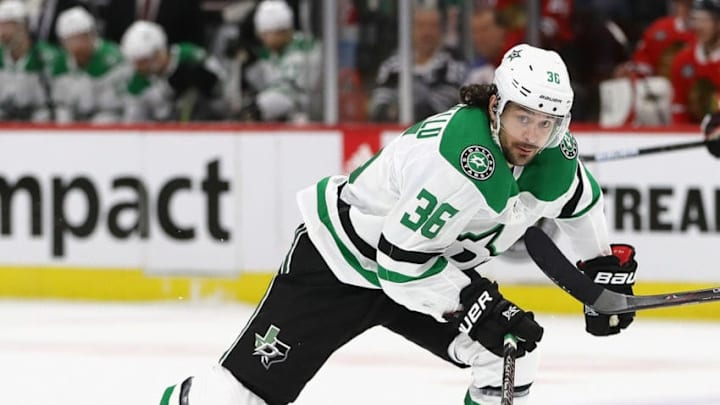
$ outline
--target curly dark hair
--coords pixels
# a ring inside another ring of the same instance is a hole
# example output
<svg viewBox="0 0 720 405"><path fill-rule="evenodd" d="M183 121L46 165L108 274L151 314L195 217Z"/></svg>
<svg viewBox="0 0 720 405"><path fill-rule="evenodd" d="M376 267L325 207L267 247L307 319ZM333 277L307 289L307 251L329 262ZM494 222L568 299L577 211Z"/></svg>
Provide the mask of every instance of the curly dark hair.
<svg viewBox="0 0 720 405"><path fill-rule="evenodd" d="M490 97L497 94L497 87L493 84L470 84L461 87L459 91L460 102L469 106L480 108L487 112L489 104Z"/></svg>

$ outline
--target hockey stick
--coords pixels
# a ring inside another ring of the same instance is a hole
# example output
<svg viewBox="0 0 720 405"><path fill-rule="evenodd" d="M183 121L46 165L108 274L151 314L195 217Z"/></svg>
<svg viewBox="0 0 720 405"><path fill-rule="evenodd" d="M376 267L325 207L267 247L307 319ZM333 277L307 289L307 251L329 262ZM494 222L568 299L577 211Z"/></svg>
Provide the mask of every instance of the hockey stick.
<svg viewBox="0 0 720 405"><path fill-rule="evenodd" d="M530 227L526 232L524 238L528 253L541 270L556 284L576 299L599 313L606 314L618 314L654 308L678 306L687 304L700 303L720 300L720 287L700 290L640 296L626 295L608 290L596 284L577 269L563 254L555 244L540 228Z"/></svg>
<svg viewBox="0 0 720 405"><path fill-rule="evenodd" d="M39 64L39 69L37 73L45 101L45 106L48 110L49 116L49 120L53 122L57 119L56 106L53 94L51 80L44 58L37 45L37 41L33 41L30 51L32 56L36 58Z"/></svg>
<svg viewBox="0 0 720 405"><path fill-rule="evenodd" d="M621 150L608 152L601 152L590 155L581 155L580 158L583 162L602 162L623 159L652 154L694 148L694 147L705 146L709 143L714 142L720 142L717 140L698 140L694 141L667 145L654 146L642 148L633 148L625 150Z"/></svg>
<svg viewBox="0 0 720 405"><path fill-rule="evenodd" d="M515 336L511 334L506 334L504 338L503 361L503 374L501 392L501 405L512 405L514 400L514 388L515 366L515 359L517 347L517 340Z"/></svg>

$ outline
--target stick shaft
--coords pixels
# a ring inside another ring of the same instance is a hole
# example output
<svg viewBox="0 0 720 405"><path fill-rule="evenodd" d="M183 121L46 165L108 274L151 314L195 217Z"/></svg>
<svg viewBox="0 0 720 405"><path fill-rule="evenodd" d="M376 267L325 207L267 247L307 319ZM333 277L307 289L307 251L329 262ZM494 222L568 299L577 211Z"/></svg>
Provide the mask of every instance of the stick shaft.
<svg viewBox="0 0 720 405"><path fill-rule="evenodd" d="M708 142L707 140L696 140L696 141L665 145L654 146L643 148L633 148L622 150L607 152L601 152L589 155L581 155L579 158L585 162L601 162L624 159L634 157L658 153L674 151L692 148L701 146L705 146Z"/></svg>
<svg viewBox="0 0 720 405"><path fill-rule="evenodd" d="M511 334L507 334L504 338L503 363L503 375L501 391L501 405L512 405L514 398L515 361L517 346L517 339Z"/></svg>

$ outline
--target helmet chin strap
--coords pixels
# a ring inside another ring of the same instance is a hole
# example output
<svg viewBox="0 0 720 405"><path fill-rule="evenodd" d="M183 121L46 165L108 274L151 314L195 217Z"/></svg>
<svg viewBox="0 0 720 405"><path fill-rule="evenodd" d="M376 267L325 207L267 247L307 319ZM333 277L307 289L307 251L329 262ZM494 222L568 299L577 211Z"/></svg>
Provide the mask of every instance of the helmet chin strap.
<svg viewBox="0 0 720 405"><path fill-rule="evenodd" d="M490 126L492 138L497 145L502 149L502 145L501 145L499 137L500 127L500 115L496 113L496 118L493 123L492 121Z"/></svg>
<svg viewBox="0 0 720 405"><path fill-rule="evenodd" d="M504 110L505 104L501 102L501 98L499 94L496 94L495 97L496 97L492 110L495 115L494 126L491 120L490 126L492 139L502 150L502 146L500 142L499 135L501 125L500 123L502 111Z"/></svg>

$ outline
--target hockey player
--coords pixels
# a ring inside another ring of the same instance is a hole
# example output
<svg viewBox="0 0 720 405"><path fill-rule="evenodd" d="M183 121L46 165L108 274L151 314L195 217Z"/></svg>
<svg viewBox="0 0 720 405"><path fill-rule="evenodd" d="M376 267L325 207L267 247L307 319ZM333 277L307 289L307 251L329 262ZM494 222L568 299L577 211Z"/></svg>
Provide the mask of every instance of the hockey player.
<svg viewBox="0 0 720 405"><path fill-rule="evenodd" d="M56 47L41 41L33 41L28 30L28 12L24 2L17 0L5 0L0 3L0 120L45 121L54 120L55 111L54 86L56 78L67 71L66 61Z"/></svg>
<svg viewBox="0 0 720 405"><path fill-rule="evenodd" d="M305 222L296 231L293 243L255 314L215 368L166 389L161 405L274 405L291 403L332 353L363 331L379 324L454 364L472 367L473 380L463 403L489 405L500 403L502 337L509 332L519 337L515 404L525 403L536 369L536 347L544 331L532 316L503 297L495 283L482 276L484 263L503 252L524 233L525 229L543 217L553 218L571 236L578 256L587 259L578 266L597 283L624 280L606 287L631 294L636 266L633 248L627 245L609 245L600 187L578 158L578 148L568 129L573 96L566 67L557 53L521 44L507 51L494 76L494 83L461 88L461 104L413 125L350 176L331 176L300 192L297 199ZM586 310L586 330L595 336L617 334L633 321L634 313L610 317Z"/></svg>
<svg viewBox="0 0 720 405"><path fill-rule="evenodd" d="M674 91L672 107L673 123L685 123L689 122L700 123L705 114L717 110L720 97L720 0L694 0L691 9L691 26L696 35L696 42L687 46L677 54L673 60L671 70L671 77Z"/></svg>
<svg viewBox="0 0 720 405"><path fill-rule="evenodd" d="M78 6L60 13L56 26L57 35L63 46L68 64L69 72L58 80L58 91L57 98L67 114L62 120L69 121L89 121L99 123L117 122L122 118L123 98L131 72L130 66L124 63L119 47L115 44L97 36L94 18L83 8Z"/></svg>
<svg viewBox="0 0 720 405"><path fill-rule="evenodd" d="M265 0L259 4L254 16L255 29L262 43L258 61L249 66L245 76L247 81L252 87L255 97L242 113L243 117L261 121L304 121L318 118L322 105L315 100L320 100L322 66L320 45L315 40L295 31L293 27L294 14L292 10L284 0Z"/></svg>
<svg viewBox="0 0 720 405"><path fill-rule="evenodd" d="M222 119L227 107L221 86L226 74L218 60L211 56L202 48L190 43L179 43L168 46L164 31L159 25L148 21L135 21L122 36L121 49L126 59L133 64L134 72L127 87L129 95L126 99L124 118L127 122L149 121Z"/></svg>

